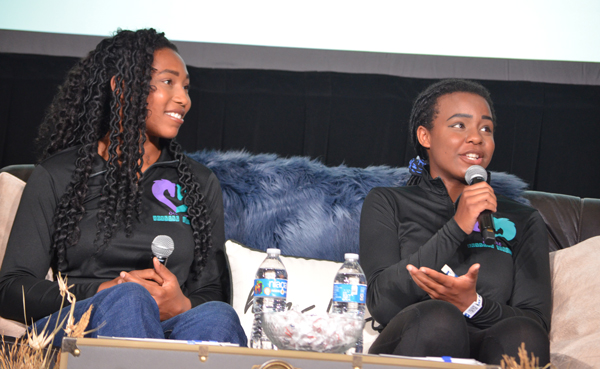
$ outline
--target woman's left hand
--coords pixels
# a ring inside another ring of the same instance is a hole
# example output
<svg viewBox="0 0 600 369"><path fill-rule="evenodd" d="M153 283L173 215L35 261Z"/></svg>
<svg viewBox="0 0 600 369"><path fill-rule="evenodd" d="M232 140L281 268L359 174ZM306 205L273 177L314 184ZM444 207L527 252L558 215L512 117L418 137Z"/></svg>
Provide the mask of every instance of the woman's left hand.
<svg viewBox="0 0 600 369"><path fill-rule="evenodd" d="M138 283L147 289L155 300L159 308L161 322L191 309L191 302L182 292L176 276L168 270L169 269L159 262L157 258L153 258L154 272L163 279L163 284L159 284L154 280L149 280L141 278L133 273L121 272L122 281Z"/></svg>
<svg viewBox="0 0 600 369"><path fill-rule="evenodd" d="M410 264L406 267L412 278L418 286L422 289L433 299L441 300L449 302L456 306L463 313L471 304L477 300L476 285L480 264L475 264L471 266L466 274L458 277L450 276L426 267L417 268Z"/></svg>

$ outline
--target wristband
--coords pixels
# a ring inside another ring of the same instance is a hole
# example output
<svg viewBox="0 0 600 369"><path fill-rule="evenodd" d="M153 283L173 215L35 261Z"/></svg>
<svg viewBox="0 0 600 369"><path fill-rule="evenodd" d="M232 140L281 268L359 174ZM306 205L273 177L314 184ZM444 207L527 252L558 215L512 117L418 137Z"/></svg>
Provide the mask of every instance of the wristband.
<svg viewBox="0 0 600 369"><path fill-rule="evenodd" d="M470 319L471 318L482 308L482 297L477 292L477 300L470 305L463 313L464 316Z"/></svg>
<svg viewBox="0 0 600 369"><path fill-rule="evenodd" d="M445 274L453 277L457 277L457 276L451 268L446 264L442 267L441 271Z"/></svg>

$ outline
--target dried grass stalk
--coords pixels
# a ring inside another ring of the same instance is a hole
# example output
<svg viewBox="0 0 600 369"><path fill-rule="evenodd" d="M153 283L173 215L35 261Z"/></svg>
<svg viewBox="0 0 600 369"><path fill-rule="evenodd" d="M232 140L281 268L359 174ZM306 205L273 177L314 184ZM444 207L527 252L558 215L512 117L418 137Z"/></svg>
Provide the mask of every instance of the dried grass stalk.
<svg viewBox="0 0 600 369"><path fill-rule="evenodd" d="M525 343L523 342L518 350L519 364L516 359L507 355L503 355L503 358L501 362L501 369L540 369L539 364L539 358L535 357L533 352L529 358L527 352L525 348ZM552 368L552 365L549 363L543 367L543 369Z"/></svg>
<svg viewBox="0 0 600 369"><path fill-rule="evenodd" d="M83 337L94 330L86 331L84 330L88 325L93 307L91 304L87 311L83 314L78 323L73 325L72 330L68 335L70 337L79 338Z"/></svg>
<svg viewBox="0 0 600 369"><path fill-rule="evenodd" d="M0 352L0 369L35 369L42 368L44 369L52 367L52 351L50 350L36 349L28 344L28 339L25 337L20 338L9 348L2 336L2 348Z"/></svg>
<svg viewBox="0 0 600 369"><path fill-rule="evenodd" d="M48 347L65 322L66 322L65 334L70 337L80 338L92 331L85 331L90 319L93 305L84 313L78 323L74 323L74 309L76 301L75 295L68 290L73 286L68 286L66 277L63 279L59 271L57 279L59 285L60 293L62 297L61 310L63 306L65 298L71 303L71 307L66 317L61 320L59 315L56 326L50 331L48 327L49 320L39 334L34 326L22 337L16 340L12 346L8 346L2 335L2 346L0 352L0 369L46 369L52 367L59 367L60 351L57 351L56 360L53 364L52 348ZM23 295L24 312L25 310L25 300Z"/></svg>

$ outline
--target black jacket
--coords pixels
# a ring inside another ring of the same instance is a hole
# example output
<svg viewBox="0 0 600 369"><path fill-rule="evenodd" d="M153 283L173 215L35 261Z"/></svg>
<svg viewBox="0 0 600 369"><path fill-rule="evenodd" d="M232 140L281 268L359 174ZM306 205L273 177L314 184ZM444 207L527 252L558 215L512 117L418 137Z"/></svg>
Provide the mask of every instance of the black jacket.
<svg viewBox="0 0 600 369"><path fill-rule="evenodd" d="M213 248L209 254L207 264L198 280L194 280L191 272L194 246L191 228L185 217L186 210L177 186L177 161L164 149L158 161L144 172L139 182L143 187L142 204L142 214L139 220L134 222L132 237L127 238L123 230L119 230L104 249L97 250L93 245L102 188L104 184L105 162L99 155L95 158L87 195L84 201L85 214L79 225L82 234L78 244L67 249L66 257L68 264L66 272L69 284L75 284L71 290L79 300L93 296L101 283L116 278L120 272L151 267L151 243L156 235L168 235L174 240L175 248L167 263L168 269L177 276L183 292L191 301L192 307L211 300L229 301L229 276L224 253L224 225L222 195L218 179L210 170L201 164L189 159L188 164L204 195L212 225ZM36 167L25 187L8 243L5 257L0 272L0 316L16 320L23 321L22 290L24 288L29 323L55 312L60 308L61 299L57 283L43 279L50 266L56 271L55 259L50 247L53 230L53 218L57 204L69 184L75 165L78 146L63 151L49 158Z"/></svg>
<svg viewBox="0 0 600 369"><path fill-rule="evenodd" d="M460 228L454 219L455 207L441 179L432 179L425 170L422 180L418 185L398 188L375 188L368 195L362 208L360 231L360 260L368 281L367 304L370 312L377 322L386 325L396 314L409 305L428 299L428 295L413 282L406 268L409 263L417 267L425 266L438 271L447 263L457 275L464 275L474 263L481 263L477 284L477 291L483 298L483 307L469 322L480 328L487 328L505 318L513 316L528 316L550 331L551 298L548 243L545 224L536 210L499 195L497 211L494 215L497 244L490 246L483 244L480 232L475 231L468 235Z"/></svg>

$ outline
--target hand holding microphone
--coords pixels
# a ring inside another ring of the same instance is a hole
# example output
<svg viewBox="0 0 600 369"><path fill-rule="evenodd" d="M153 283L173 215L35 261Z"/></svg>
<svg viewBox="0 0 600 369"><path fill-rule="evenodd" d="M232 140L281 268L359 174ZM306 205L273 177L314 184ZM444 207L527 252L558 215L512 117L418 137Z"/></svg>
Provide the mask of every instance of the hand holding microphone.
<svg viewBox="0 0 600 369"><path fill-rule="evenodd" d="M140 270L122 271L118 277L110 281L104 282L100 285L97 291L98 292L124 282L134 282L143 285L147 288L153 284L163 286L164 280L157 272L155 267L152 262L151 268ZM169 236L159 235L152 240L151 248L153 256L157 258L161 264L165 265L169 256L171 255L174 250L174 242Z"/></svg>
<svg viewBox="0 0 600 369"><path fill-rule="evenodd" d="M121 274L123 281L129 282L133 281L142 284L141 282L144 281L143 285L148 286L148 283L155 283L161 286L164 284L164 278L158 272L157 267L152 260L150 268L141 270L135 270L127 272L122 272ZM154 238L151 244L151 250L153 255L152 259L156 258L163 266L166 266L167 260L174 250L174 242L171 237L164 235L159 235ZM168 271L165 267L164 269Z"/></svg>
<svg viewBox="0 0 600 369"><path fill-rule="evenodd" d="M174 249L174 242L169 236L159 235L152 240L151 249L156 261L153 257L153 269L147 269L140 271L135 271L128 273L124 273L123 278L124 282L130 282L137 283L145 287L150 293L158 305L160 316L160 320L163 321L191 309L191 301L185 296L181 290L177 277L165 266L168 258L172 253ZM158 283L159 279L162 283Z"/></svg>
<svg viewBox="0 0 600 369"><path fill-rule="evenodd" d="M478 218L480 232L481 232L484 244L491 245L495 243L495 230L491 211L486 209L481 212ZM487 181L487 171L482 167L478 165L474 165L469 167L465 175L465 179L468 184L471 185Z"/></svg>
<svg viewBox="0 0 600 369"><path fill-rule="evenodd" d="M491 214L496 211L496 197L492 188L486 183L487 177L487 173L483 167L476 165L472 165L466 172L465 179L469 186L464 189L455 215L455 219L458 224L466 233L470 234L474 229L476 222L479 222L479 228L482 234L483 242L487 244L493 244L495 241L495 231L493 221Z"/></svg>

